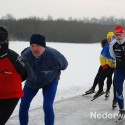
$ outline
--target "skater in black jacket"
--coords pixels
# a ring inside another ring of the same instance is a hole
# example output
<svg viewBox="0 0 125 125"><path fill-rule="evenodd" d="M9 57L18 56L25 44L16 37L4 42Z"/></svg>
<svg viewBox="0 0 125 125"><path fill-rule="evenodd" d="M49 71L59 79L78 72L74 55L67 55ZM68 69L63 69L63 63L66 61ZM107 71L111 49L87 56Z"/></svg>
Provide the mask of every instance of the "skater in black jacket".
<svg viewBox="0 0 125 125"><path fill-rule="evenodd" d="M119 114L120 114L121 117L119 118L123 118L125 114L124 104L123 89L123 85L125 78L125 29L121 26L117 26L114 28L114 32L116 39L115 39L111 42L109 50L110 50L110 54L112 57L113 58L116 60L116 65L114 73L114 83L116 92L116 96L120 110Z"/></svg>

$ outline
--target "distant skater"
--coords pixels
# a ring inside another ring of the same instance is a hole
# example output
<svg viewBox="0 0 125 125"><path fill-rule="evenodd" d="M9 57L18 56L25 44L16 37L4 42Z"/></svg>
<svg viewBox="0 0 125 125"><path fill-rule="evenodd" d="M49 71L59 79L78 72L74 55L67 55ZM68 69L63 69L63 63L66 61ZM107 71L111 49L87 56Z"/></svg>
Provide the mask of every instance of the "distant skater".
<svg viewBox="0 0 125 125"><path fill-rule="evenodd" d="M95 90L96 86L100 83L99 82L103 83L101 84L102 88L104 84L103 85L105 77L107 78L107 88L105 97L109 97L111 84L112 84L112 77L113 69L111 68L112 69L111 74L107 75L104 73L106 73L109 68L110 70L110 68L107 63L108 62L109 62L107 58L105 57L104 52L108 50L105 49L104 51L105 44L107 47L107 43L108 43L112 40L114 39L114 33L112 32L108 32L107 37L106 39L102 40L101 45L103 49L102 49L100 57L100 66L94 80L93 85L89 90L84 93L89 94L91 94L95 92ZM114 63L113 65L110 67L114 67ZM107 71L106 69L107 67Z"/></svg>
<svg viewBox="0 0 125 125"><path fill-rule="evenodd" d="M96 98L101 95L104 94L103 88L104 84L104 80L108 77L107 82L107 88L105 97L107 97L105 98L109 97L110 89L113 81L112 80L112 76L114 71L115 63L114 57L113 59L110 55L109 49L109 45L111 41L111 38L106 45L104 47L101 53L100 60L102 68L103 69L100 75L98 80L99 84L97 85L99 85L99 89L97 93L95 94L93 98Z"/></svg>

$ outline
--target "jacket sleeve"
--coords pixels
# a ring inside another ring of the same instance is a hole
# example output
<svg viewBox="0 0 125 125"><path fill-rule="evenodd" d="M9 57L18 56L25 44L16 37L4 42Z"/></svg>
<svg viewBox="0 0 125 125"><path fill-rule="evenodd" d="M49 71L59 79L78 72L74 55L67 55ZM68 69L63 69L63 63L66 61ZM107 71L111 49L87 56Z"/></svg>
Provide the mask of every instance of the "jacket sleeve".
<svg viewBox="0 0 125 125"><path fill-rule="evenodd" d="M100 56L100 65L102 66L106 64L106 58L102 56Z"/></svg>
<svg viewBox="0 0 125 125"><path fill-rule="evenodd" d="M24 64L23 66L22 62L21 64L19 60L19 55L15 52L13 50L9 50L8 55L8 57L14 66L16 70L20 75L22 79L22 81L26 80L28 73L26 68Z"/></svg>
<svg viewBox="0 0 125 125"><path fill-rule="evenodd" d="M114 60L115 58L115 54L113 50L114 41L112 41L109 45L109 51L110 55Z"/></svg>
<svg viewBox="0 0 125 125"><path fill-rule="evenodd" d="M56 62L57 68L57 69L61 70L65 70L66 69L68 65L68 61L67 60L64 56L64 55L60 53L60 52L56 50L54 56Z"/></svg>
<svg viewBox="0 0 125 125"><path fill-rule="evenodd" d="M65 57L61 54L60 53L60 57L58 59L59 69L61 70L65 70L67 68L68 64L68 63Z"/></svg>

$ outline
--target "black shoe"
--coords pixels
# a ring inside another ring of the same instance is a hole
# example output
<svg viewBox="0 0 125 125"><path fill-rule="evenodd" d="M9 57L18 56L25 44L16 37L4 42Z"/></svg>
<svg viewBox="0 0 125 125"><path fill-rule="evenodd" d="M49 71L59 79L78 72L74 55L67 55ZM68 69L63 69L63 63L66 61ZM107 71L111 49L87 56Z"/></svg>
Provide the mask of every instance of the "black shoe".
<svg viewBox="0 0 125 125"><path fill-rule="evenodd" d="M113 100L112 103L112 107L117 107L118 103L117 100Z"/></svg>
<svg viewBox="0 0 125 125"><path fill-rule="evenodd" d="M120 110L119 109L118 120L122 120L125 116L125 110Z"/></svg>
<svg viewBox="0 0 125 125"><path fill-rule="evenodd" d="M104 91L98 91L94 96L93 98L96 98L102 95L103 93L104 95Z"/></svg>
<svg viewBox="0 0 125 125"><path fill-rule="evenodd" d="M86 94L90 94L95 93L95 90L92 88L85 92Z"/></svg>
<svg viewBox="0 0 125 125"><path fill-rule="evenodd" d="M110 96L110 92L108 91L106 91L105 97L108 98Z"/></svg>

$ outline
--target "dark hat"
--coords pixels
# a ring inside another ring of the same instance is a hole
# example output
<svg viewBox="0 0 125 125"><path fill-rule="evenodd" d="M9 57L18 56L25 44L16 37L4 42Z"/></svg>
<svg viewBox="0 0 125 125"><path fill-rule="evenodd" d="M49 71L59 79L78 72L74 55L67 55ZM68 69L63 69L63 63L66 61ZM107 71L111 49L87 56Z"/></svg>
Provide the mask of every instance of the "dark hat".
<svg viewBox="0 0 125 125"><path fill-rule="evenodd" d="M8 50L8 43L9 45L8 41L9 42L8 38L8 34L7 30L2 27L0 27L0 46L1 44L0 53L0 58L4 58L7 54Z"/></svg>
<svg viewBox="0 0 125 125"><path fill-rule="evenodd" d="M30 45L33 44L37 44L41 46L46 47L45 36L43 35L37 34L33 34L30 39Z"/></svg>
<svg viewBox="0 0 125 125"><path fill-rule="evenodd" d="M0 43L7 40L8 38L8 34L7 30L2 27L0 27Z"/></svg>

